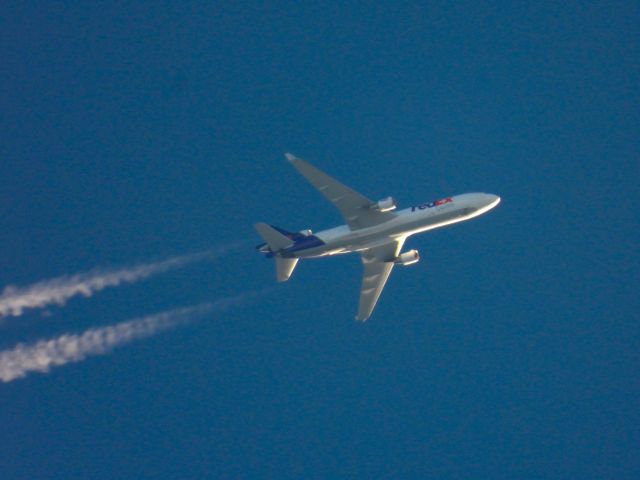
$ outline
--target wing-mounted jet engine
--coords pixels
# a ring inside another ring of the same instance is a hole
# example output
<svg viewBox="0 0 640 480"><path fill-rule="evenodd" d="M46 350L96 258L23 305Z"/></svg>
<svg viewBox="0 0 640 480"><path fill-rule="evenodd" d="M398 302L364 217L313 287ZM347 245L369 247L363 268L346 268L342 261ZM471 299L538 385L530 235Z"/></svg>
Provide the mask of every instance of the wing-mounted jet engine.
<svg viewBox="0 0 640 480"><path fill-rule="evenodd" d="M369 209L382 212L386 212L391 211L396 209L397 203L393 197L389 196L372 204Z"/></svg>
<svg viewBox="0 0 640 480"><path fill-rule="evenodd" d="M420 259L419 252L415 249L408 251L401 254L394 260L394 263L399 265L406 266L411 265L417 263Z"/></svg>

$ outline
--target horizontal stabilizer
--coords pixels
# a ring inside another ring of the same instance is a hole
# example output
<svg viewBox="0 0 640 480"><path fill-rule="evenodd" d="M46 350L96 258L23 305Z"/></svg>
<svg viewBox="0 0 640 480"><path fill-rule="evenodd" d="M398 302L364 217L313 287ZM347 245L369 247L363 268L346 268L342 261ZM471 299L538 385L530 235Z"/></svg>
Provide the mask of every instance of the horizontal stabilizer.
<svg viewBox="0 0 640 480"><path fill-rule="evenodd" d="M254 226L260 235L268 245L272 252L277 252L290 246L294 243L291 239L281 233L269 225L264 223L256 223Z"/></svg>
<svg viewBox="0 0 640 480"><path fill-rule="evenodd" d="M287 258L279 256L275 256L276 264L277 281L282 282L287 281L290 277L299 259L297 258Z"/></svg>

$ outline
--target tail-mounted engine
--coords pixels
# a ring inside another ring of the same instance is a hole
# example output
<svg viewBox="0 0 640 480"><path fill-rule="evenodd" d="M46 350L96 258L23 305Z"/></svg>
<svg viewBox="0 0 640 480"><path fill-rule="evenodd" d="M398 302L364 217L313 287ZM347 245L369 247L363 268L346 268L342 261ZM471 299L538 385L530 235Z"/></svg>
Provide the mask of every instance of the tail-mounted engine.
<svg viewBox="0 0 640 480"><path fill-rule="evenodd" d="M416 263L420 260L419 252L414 249L401 254L394 260L394 263L401 265L406 266Z"/></svg>
<svg viewBox="0 0 640 480"><path fill-rule="evenodd" d="M389 197L383 199L371 205L369 209L376 210L382 212L393 211L397 207L396 201L393 197L389 196Z"/></svg>

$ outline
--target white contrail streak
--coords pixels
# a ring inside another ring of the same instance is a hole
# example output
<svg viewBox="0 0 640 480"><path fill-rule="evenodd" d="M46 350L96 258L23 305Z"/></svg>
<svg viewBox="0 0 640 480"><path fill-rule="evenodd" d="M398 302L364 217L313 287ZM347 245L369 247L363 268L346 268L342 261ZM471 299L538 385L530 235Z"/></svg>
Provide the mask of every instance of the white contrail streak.
<svg viewBox="0 0 640 480"><path fill-rule="evenodd" d="M154 275L185 266L192 263L204 260L210 260L223 254L235 246L229 246L189 255L174 257L160 262L141 264L126 268L106 270L100 269L84 273L54 278L23 287L7 286L0 296L0 317L13 316L21 316L25 309L39 308L53 304L62 306L72 297L79 295L90 297L95 293L109 287L114 287L124 283L134 283Z"/></svg>
<svg viewBox="0 0 640 480"><path fill-rule="evenodd" d="M240 304L264 292L251 292L195 306L177 309L104 327L90 329L80 334L64 334L59 337L30 344L21 343L9 350L0 351L0 380L6 383L16 379L25 377L29 372L38 372L47 373L53 367L81 361L90 356L107 354L113 349L127 344L133 341L149 337L161 332L189 322L205 314L221 312L233 306Z"/></svg>

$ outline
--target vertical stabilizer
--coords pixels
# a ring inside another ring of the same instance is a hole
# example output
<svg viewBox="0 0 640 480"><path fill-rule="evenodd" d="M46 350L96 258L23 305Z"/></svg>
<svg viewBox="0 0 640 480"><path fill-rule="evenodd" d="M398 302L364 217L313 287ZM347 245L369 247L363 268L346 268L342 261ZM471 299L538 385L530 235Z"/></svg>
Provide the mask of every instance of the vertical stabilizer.
<svg viewBox="0 0 640 480"><path fill-rule="evenodd" d="M276 261L276 272L278 282L283 282L289 279L298 262L298 258L293 258L283 257L279 252L294 244L294 241L273 227L264 223L256 223L255 228L267 244Z"/></svg>
<svg viewBox="0 0 640 480"><path fill-rule="evenodd" d="M284 235L280 232L269 225L264 223L256 223L254 226L258 232L267 244L273 253L275 253L290 246L294 243L293 240Z"/></svg>
<svg viewBox="0 0 640 480"><path fill-rule="evenodd" d="M275 256L276 264L277 282L282 282L287 281L290 277L299 259L297 258L286 258L278 255Z"/></svg>

